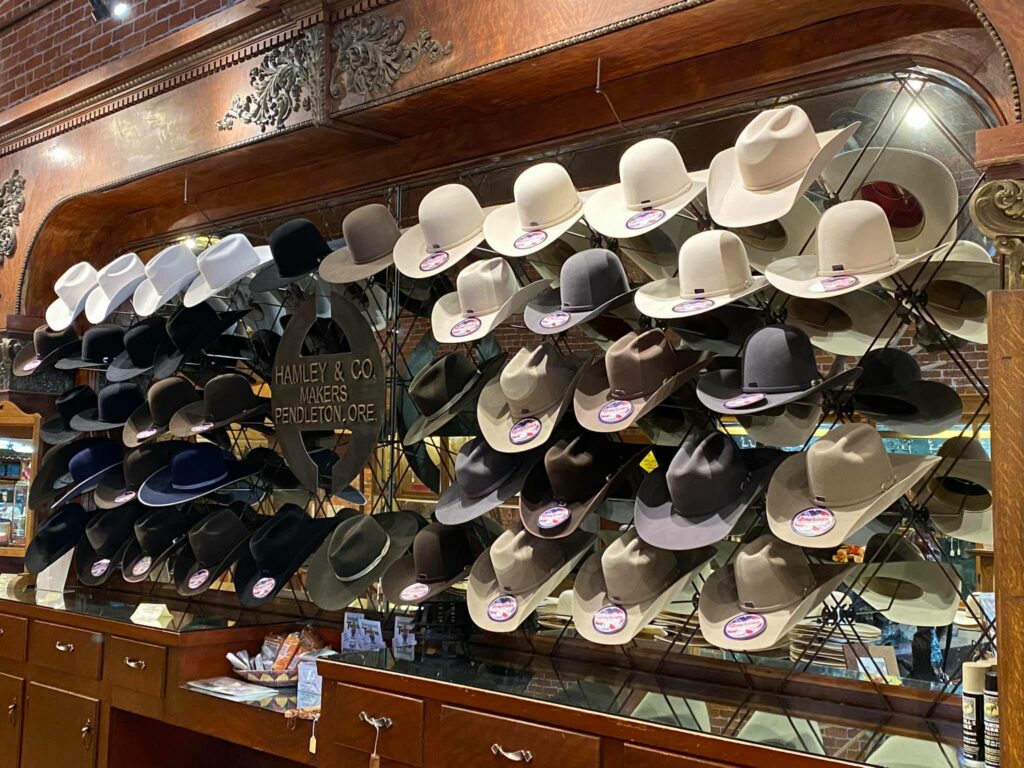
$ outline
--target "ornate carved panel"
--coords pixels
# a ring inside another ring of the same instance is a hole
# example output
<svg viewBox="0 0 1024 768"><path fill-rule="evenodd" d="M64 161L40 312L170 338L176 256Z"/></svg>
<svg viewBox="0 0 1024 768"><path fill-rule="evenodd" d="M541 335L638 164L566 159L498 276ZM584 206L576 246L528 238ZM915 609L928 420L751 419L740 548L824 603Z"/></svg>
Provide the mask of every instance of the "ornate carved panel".
<svg viewBox="0 0 1024 768"><path fill-rule="evenodd" d="M26 178L21 175L19 170L15 169L9 178L0 185L0 266L8 258L14 255L17 244L17 228L19 224L21 214L25 207L25 196Z"/></svg>
<svg viewBox="0 0 1024 768"><path fill-rule="evenodd" d="M1024 287L1024 181L1007 179L987 182L973 194L970 205L970 214L976 225L996 246L997 252L1005 261L1007 268L1007 287L1012 289Z"/></svg>

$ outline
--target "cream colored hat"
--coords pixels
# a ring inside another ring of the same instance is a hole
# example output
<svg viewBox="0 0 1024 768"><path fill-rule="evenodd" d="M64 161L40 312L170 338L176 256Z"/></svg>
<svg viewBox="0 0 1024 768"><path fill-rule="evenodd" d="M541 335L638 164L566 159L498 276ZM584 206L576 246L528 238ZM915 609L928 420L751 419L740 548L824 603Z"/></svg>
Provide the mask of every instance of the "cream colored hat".
<svg viewBox="0 0 1024 768"><path fill-rule="evenodd" d="M147 317L187 288L195 278L198 273L196 257L191 250L182 244L178 243L170 246L157 253L145 266L146 279L139 283L134 292L132 301L134 309L140 316Z"/></svg>
<svg viewBox="0 0 1024 768"><path fill-rule="evenodd" d="M845 423L832 430L803 452L792 455L779 466L769 484L766 500L768 522L773 533L782 540L796 545L823 549L838 547L850 536L884 511L915 485L940 459L936 457L886 453L881 437L873 427L862 423Z"/></svg>
<svg viewBox="0 0 1024 768"><path fill-rule="evenodd" d="M769 265L765 274L771 284L788 295L808 298L819 298L852 292L888 277L921 260L935 249L907 255L897 253L888 221L882 207L861 199L837 204L822 215L817 231L816 254L795 256L778 260Z"/></svg>
<svg viewBox="0 0 1024 768"><path fill-rule="evenodd" d="M359 207L347 214L342 223L344 245L328 254L320 265L318 274L329 283L343 284L365 279L392 265L394 247L402 234L390 210L384 205L375 203Z"/></svg>
<svg viewBox="0 0 1024 768"><path fill-rule="evenodd" d="M902 336L905 327L896 314L897 304L886 293L856 290L838 296L812 299L792 297L785 303L786 322L804 331L814 346L833 355L859 358L875 347L887 344Z"/></svg>
<svg viewBox="0 0 1024 768"><path fill-rule="evenodd" d="M139 284L145 279L145 268L137 254L127 253L115 259L97 273L97 287L86 297L85 314L90 323L96 324L101 323L119 306L130 298Z"/></svg>
<svg viewBox="0 0 1024 768"><path fill-rule="evenodd" d="M448 184L429 191L420 203L418 211L419 223L405 231L394 245L393 253L396 266L403 275L414 278L422 278L443 272L458 263L484 241L483 223L489 209L483 209L472 192L462 184Z"/></svg>
<svg viewBox="0 0 1024 768"><path fill-rule="evenodd" d="M552 593L586 554L595 541L594 536L578 531L566 538L549 540L535 538L524 530L505 530L476 561L470 571L467 588L467 606L472 621L480 628L488 631L505 633L514 631L529 617L542 601Z"/></svg>
<svg viewBox="0 0 1024 768"><path fill-rule="evenodd" d="M444 295L435 303L431 315L431 322L434 338L441 343L454 343L471 342L482 338L511 316L522 312L527 303L550 286L543 279L521 288L508 262L499 257L469 264L457 275L456 292Z"/></svg>
<svg viewBox="0 0 1024 768"><path fill-rule="evenodd" d="M752 274L743 243L737 234L723 230L711 230L696 234L684 242L679 252L677 277L654 281L641 286L634 296L634 301L638 309L647 316L662 319L685 317L706 312L750 295L768 286L766 278Z"/></svg>
<svg viewBox="0 0 1024 768"><path fill-rule="evenodd" d="M953 240L957 235L955 222L958 211L958 193L955 179L943 163L930 155L912 150L876 147L842 152L822 171L822 177L841 200L861 199L878 203L892 214L896 252L902 255L913 255Z"/></svg>
<svg viewBox="0 0 1024 768"><path fill-rule="evenodd" d="M944 442L936 454L943 460L929 479L918 487L917 494L921 494L932 521L939 530L948 536L967 541L990 545L994 543L993 519L992 474L991 460L979 440L964 436L956 436Z"/></svg>
<svg viewBox="0 0 1024 768"><path fill-rule="evenodd" d="M766 445L780 448L803 446L814 433L821 421L822 411L820 397L811 397L816 402L803 402L791 403L763 413L747 415L737 414L736 418L751 439Z"/></svg>
<svg viewBox="0 0 1024 768"><path fill-rule="evenodd" d="M636 237L659 227L704 191L705 184L691 177L676 145L664 138L650 138L632 145L621 156L619 164L619 183L598 190L585 202L584 213L588 223L601 234L615 239Z"/></svg>
<svg viewBox="0 0 1024 768"><path fill-rule="evenodd" d="M67 269L57 280L54 287L57 298L48 307L45 313L46 324L53 330L60 331L69 327L83 310L88 296L97 287L97 271L92 265L85 262L80 262Z"/></svg>
<svg viewBox="0 0 1024 768"><path fill-rule="evenodd" d="M800 254L811 241L818 224L821 214L817 207L806 197L799 197L791 210L779 219L757 225L736 228L732 231L739 235L746 248L749 263L753 269L763 274L769 264L778 259Z"/></svg>
<svg viewBox="0 0 1024 768"><path fill-rule="evenodd" d="M674 277L677 273L679 248L675 243L682 243L701 231L697 222L682 216L676 216L660 224L658 228L627 238L617 240L618 250L621 255L638 266L651 280L660 280Z"/></svg>
<svg viewBox="0 0 1024 768"><path fill-rule="evenodd" d="M497 207L488 214L483 226L488 244L499 253L508 256L524 256L540 250L560 237L583 216L583 200L592 193L579 193L564 167L556 163L547 162L531 166L520 174L514 184L514 202Z"/></svg>
<svg viewBox="0 0 1024 768"><path fill-rule="evenodd" d="M950 745L937 743L930 734L924 738L920 739L896 735L888 735L880 746L868 756L867 761L870 765L885 768L921 768L925 766L932 768L952 768L960 764L956 747Z"/></svg>
<svg viewBox="0 0 1024 768"><path fill-rule="evenodd" d="M717 154L711 163L708 181L708 204L712 220L725 227L742 227L765 223L782 217L792 209L797 200L811 185L859 126L859 122L840 130L816 133L806 113L794 104L760 113L743 129L735 145Z"/></svg>
<svg viewBox="0 0 1024 768"><path fill-rule="evenodd" d="M812 754L825 755L819 727L815 721L756 710L747 720L737 733L736 739L753 742L765 746L772 746Z"/></svg>
<svg viewBox="0 0 1024 768"><path fill-rule="evenodd" d="M274 260L268 246L253 247L245 235L236 233L228 236L206 249L197 259L199 273L186 290L183 302L186 307L192 307L202 303L217 293L234 285L250 274Z"/></svg>

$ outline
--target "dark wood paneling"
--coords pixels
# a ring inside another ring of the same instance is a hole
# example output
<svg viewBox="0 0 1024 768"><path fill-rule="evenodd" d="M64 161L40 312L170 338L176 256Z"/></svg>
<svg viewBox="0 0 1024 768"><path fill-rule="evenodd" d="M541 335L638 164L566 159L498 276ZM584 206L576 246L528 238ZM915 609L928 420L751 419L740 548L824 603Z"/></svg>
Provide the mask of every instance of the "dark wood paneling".
<svg viewBox="0 0 1024 768"><path fill-rule="evenodd" d="M110 637L106 643L105 660L106 680L113 686L128 689L150 697L158 698L162 696L164 691L166 659L166 648L159 646L117 637Z"/></svg>
<svg viewBox="0 0 1024 768"><path fill-rule="evenodd" d="M642 766L646 768L730 768L728 764L715 761L710 761L703 758L680 755L630 744L623 745L621 768L632 768Z"/></svg>
<svg viewBox="0 0 1024 768"><path fill-rule="evenodd" d="M59 672L98 680L101 676L103 655L103 635L62 625L37 621L33 621L30 630L29 663L40 665Z"/></svg>
<svg viewBox="0 0 1024 768"><path fill-rule="evenodd" d="M93 768L96 764L98 737L100 725L100 704L99 700L32 682L27 687L21 768Z"/></svg>
<svg viewBox="0 0 1024 768"><path fill-rule="evenodd" d="M28 628L28 619L0 613L0 657L20 662L25 660Z"/></svg>
<svg viewBox="0 0 1024 768"><path fill-rule="evenodd" d="M333 690L331 716L320 725L328 736L338 744L367 755L372 752L375 739L375 731L372 726L360 720L360 713L365 712L372 717L389 717L392 722L391 727L382 731L377 746L378 755L384 758L415 766L423 765L423 732L424 704L419 699L337 683Z"/></svg>

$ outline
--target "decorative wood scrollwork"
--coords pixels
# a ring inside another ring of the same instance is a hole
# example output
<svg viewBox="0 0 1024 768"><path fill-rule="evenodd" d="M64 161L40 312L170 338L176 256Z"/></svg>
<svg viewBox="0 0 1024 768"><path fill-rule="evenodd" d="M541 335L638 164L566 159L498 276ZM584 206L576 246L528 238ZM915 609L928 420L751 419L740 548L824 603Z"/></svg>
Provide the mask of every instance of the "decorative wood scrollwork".
<svg viewBox="0 0 1024 768"><path fill-rule="evenodd" d="M336 52L331 85L331 95L339 100L351 93L371 99L388 96L393 92L395 83L403 74L413 71L424 57L435 63L453 52L453 42L441 45L426 28L422 28L414 42L404 42L406 23L404 17L373 16L368 18L358 17L335 27L330 46Z"/></svg>
<svg viewBox="0 0 1024 768"><path fill-rule="evenodd" d="M0 184L0 264L6 259L14 255L17 245L17 228L20 221L20 216L25 207L25 194L26 180L16 168L9 179Z"/></svg>
<svg viewBox="0 0 1024 768"><path fill-rule="evenodd" d="M970 204L970 214L978 229L995 244L998 256L1003 260L1007 268L1007 288L1014 289L1024 288L1024 181L1007 179L986 182L973 195Z"/></svg>

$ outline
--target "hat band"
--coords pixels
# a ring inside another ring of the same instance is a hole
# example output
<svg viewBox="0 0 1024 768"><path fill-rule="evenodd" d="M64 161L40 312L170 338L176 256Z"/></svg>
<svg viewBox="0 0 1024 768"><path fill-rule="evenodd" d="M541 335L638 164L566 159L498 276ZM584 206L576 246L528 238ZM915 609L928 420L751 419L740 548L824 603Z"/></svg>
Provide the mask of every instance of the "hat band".
<svg viewBox="0 0 1024 768"><path fill-rule="evenodd" d="M559 403L561 399L561 395L556 393L555 397L543 404L537 405L526 406L514 403L510 400L508 404L511 413L518 418L530 416L547 410Z"/></svg>
<svg viewBox="0 0 1024 768"><path fill-rule="evenodd" d="M807 171L814 159L812 158L807 164L792 174L782 179L777 179L767 183L755 185L749 184L746 178L743 178L743 185L749 191L762 191L778 187L787 185L800 179Z"/></svg>
<svg viewBox="0 0 1024 768"><path fill-rule="evenodd" d="M804 587L802 591L795 597L791 600L776 604L770 605L761 605L748 601L739 601L739 605L745 610L761 613L766 613L787 608L794 605L799 602L812 592L816 585L811 584Z"/></svg>
<svg viewBox="0 0 1024 768"><path fill-rule="evenodd" d="M378 254L364 258L359 255L356 249L351 246L349 248L352 258L353 263L359 265L368 264L384 258L393 252L394 245Z"/></svg>
<svg viewBox="0 0 1024 768"><path fill-rule="evenodd" d="M882 483L877 491L870 492L865 496L855 500L838 503L833 503L832 506L841 507L847 507L860 504L874 499L894 486L896 482L895 472L891 477ZM828 497L814 494L813 499L815 503L829 505L830 503Z"/></svg>
<svg viewBox="0 0 1024 768"><path fill-rule="evenodd" d="M729 294L744 290L752 285L754 276L750 275L743 283L737 286L727 286L723 289L710 291L704 288L696 287L687 292L681 284L679 294L680 298L690 299L701 298L710 298Z"/></svg>
<svg viewBox="0 0 1024 768"><path fill-rule="evenodd" d="M762 387L755 383L744 384L743 389L743 393L754 393L781 394L799 392L818 386L822 381L821 377L804 383L797 384L778 387Z"/></svg>
<svg viewBox="0 0 1024 768"><path fill-rule="evenodd" d="M335 570L335 575L338 580L342 582L350 582L355 581L365 576L378 566L387 554L390 548L390 538L387 538L383 549L379 555L367 566L360 571L352 575L340 576Z"/></svg>
<svg viewBox="0 0 1024 768"><path fill-rule="evenodd" d="M186 490L188 491L202 488L212 483L218 482L226 478L228 474L226 468L219 476L207 479L198 483L186 484L182 484L172 481L172 487L177 490Z"/></svg>
<svg viewBox="0 0 1024 768"><path fill-rule="evenodd" d="M665 203L675 199L687 192L693 187L693 181L687 176L685 183L682 186L672 193L657 199L646 199L637 204L627 203L627 208L630 210L642 211L657 207Z"/></svg>
<svg viewBox="0 0 1024 768"><path fill-rule="evenodd" d="M471 318L489 314L496 312L506 303L512 298L511 296L499 301L497 304L480 309L463 309L461 315L465 318ZM460 307L463 306L460 300Z"/></svg>
<svg viewBox="0 0 1024 768"><path fill-rule="evenodd" d="M855 268L849 269L845 268L843 264L834 264L830 270L824 270L819 267L817 272L818 276L830 276L852 274L860 274L882 268L889 267L895 267L898 263L898 257L894 253L894 258L888 258L881 261L870 264L857 264Z"/></svg>
<svg viewBox="0 0 1024 768"><path fill-rule="evenodd" d="M425 248L428 254L438 251L447 251L462 245L483 234L482 223L478 228L460 239L456 241L445 244L441 244L436 247L429 245Z"/></svg>
<svg viewBox="0 0 1024 768"><path fill-rule="evenodd" d="M549 227L563 223L568 219L581 211L583 206L583 202L577 193L576 203L573 208L569 211L545 222L532 222L524 226L520 218L520 226L525 233L539 229L546 229Z"/></svg>
<svg viewBox="0 0 1024 768"><path fill-rule="evenodd" d="M660 383L652 388L644 390L628 391L621 389L609 388L609 395L611 399L626 400L635 400L651 396L656 390L673 376L670 374L662 379Z"/></svg>

